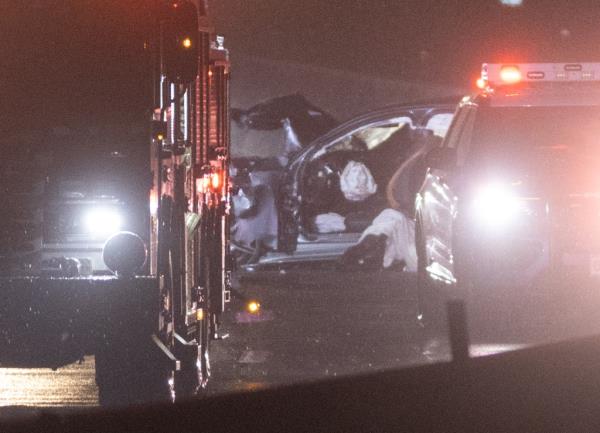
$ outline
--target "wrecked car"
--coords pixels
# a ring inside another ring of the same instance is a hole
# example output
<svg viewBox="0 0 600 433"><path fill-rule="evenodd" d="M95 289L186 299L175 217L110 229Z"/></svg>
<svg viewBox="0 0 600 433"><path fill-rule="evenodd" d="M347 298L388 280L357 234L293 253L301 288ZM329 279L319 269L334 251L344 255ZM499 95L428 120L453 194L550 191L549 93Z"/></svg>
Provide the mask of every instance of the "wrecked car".
<svg viewBox="0 0 600 433"><path fill-rule="evenodd" d="M231 164L231 174L233 185L233 193L232 202L234 221L232 228L232 248L238 264L254 263L267 251L277 249L277 213L276 198L282 176L288 163L309 144L339 124L335 118L310 102L302 94L292 94L270 99L246 109L232 109L232 140L238 149L250 149L250 156L233 156Z"/></svg>
<svg viewBox="0 0 600 433"><path fill-rule="evenodd" d="M457 100L453 98L442 102L392 106L373 111L350 120L322 135L295 153L281 171L257 169L257 173L268 173L277 179L269 184L274 194L270 203L263 199L263 205L272 209L260 214L260 206L245 217L258 218L254 225L262 232L253 237L249 225L243 228L244 214L238 210L233 238L243 249L245 244L248 259L241 267L243 271L273 270L309 265L366 268L396 267L409 270L416 270L416 255L414 251L414 198L425 174L425 156L429 150L438 146L446 133L454 112ZM233 199L245 209L251 209L250 203L254 198L236 190ZM253 167L246 167L247 172L253 173Z"/></svg>

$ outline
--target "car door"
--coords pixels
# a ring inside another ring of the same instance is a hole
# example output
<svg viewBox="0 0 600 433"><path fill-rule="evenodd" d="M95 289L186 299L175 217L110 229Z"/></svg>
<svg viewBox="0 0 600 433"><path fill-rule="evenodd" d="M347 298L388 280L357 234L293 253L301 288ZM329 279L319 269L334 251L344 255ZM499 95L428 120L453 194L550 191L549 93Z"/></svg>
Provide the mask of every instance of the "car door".
<svg viewBox="0 0 600 433"><path fill-rule="evenodd" d="M453 253L454 222L457 216L457 211L460 182L460 169L463 151L473 125L476 109L475 104L463 102L460 106L442 147L431 152L428 159L429 165L424 182L417 196L416 203L416 214L422 239L418 240L424 243L424 257L426 269L433 278L450 283L456 283Z"/></svg>
<svg viewBox="0 0 600 433"><path fill-rule="evenodd" d="M302 235L308 236L303 211L307 193L304 179L309 163L345 141L350 142L349 138L355 136L365 136L370 128L379 128L389 125L396 125L403 120L410 123L412 128L429 128L436 134L443 137L450 123L456 104L443 103L426 105L392 107L376 111L356 118L343 124L319 139L309 146L290 163L283 177L277 203L279 216L278 229L278 250L290 254L297 249L298 237Z"/></svg>

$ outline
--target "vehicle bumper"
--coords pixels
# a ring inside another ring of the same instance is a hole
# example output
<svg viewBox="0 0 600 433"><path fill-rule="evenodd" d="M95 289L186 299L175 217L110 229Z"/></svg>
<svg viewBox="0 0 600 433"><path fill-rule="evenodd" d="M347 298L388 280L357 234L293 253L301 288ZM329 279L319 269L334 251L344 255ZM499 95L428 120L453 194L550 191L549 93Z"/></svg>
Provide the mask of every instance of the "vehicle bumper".
<svg viewBox="0 0 600 433"><path fill-rule="evenodd" d="M67 277L78 276L87 277L92 276L113 275L102 259L103 244L70 245L54 244L45 244L38 250L27 254L13 255L0 257L0 277L22 277L26 276L35 277L43 276L50 277ZM60 266L60 262L67 259L76 259L77 267L74 273L65 272Z"/></svg>
<svg viewBox="0 0 600 433"><path fill-rule="evenodd" d="M158 314L158 284L155 278L145 277L123 280L112 277L78 278L0 278L0 364L15 366L37 366L56 367L73 362L85 355L94 353L107 337L119 333L134 332L149 335L154 331Z"/></svg>
<svg viewBox="0 0 600 433"><path fill-rule="evenodd" d="M54 244L44 244L40 253L40 265L42 269L53 259L70 258L76 259L79 263L79 274L82 276L103 275L111 272L104 263L102 256L103 248L104 243L95 243L93 244L72 245Z"/></svg>

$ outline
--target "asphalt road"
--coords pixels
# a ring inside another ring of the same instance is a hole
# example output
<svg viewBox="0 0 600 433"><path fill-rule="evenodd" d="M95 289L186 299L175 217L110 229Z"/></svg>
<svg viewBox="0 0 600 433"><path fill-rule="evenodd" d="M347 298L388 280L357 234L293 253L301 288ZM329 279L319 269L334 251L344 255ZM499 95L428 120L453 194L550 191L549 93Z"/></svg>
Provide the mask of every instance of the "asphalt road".
<svg viewBox="0 0 600 433"><path fill-rule="evenodd" d="M241 387L289 383L390 368L424 362L415 339L415 307L413 291L414 277L400 272L346 273L319 271L274 274L243 281L244 292L250 297L259 300L262 306L262 322L244 313L234 313L229 315L231 342L220 346L214 351L215 369L215 388L222 389L217 384L238 382ZM226 359L238 359L234 369L228 369Z"/></svg>
<svg viewBox="0 0 600 433"><path fill-rule="evenodd" d="M243 289L246 294L260 301L263 309L259 317L240 312L241 305L236 301L226 316L223 332L229 334L228 338L214 343L211 349L212 379L205 395L254 389L330 377L394 368L449 359L448 345L444 342L423 354L416 337L414 275L393 271L367 273L311 271L257 276L243 280ZM558 297L543 293L519 294L518 299L501 296L469 319L472 345L471 354L477 356L518 348L525 344L544 342L600 332L600 320L595 313L600 303L600 292L568 293ZM71 365L55 371L43 369L14 369L0 368L0 419L30 415L47 410L67 411L97 405L97 391L94 381L94 358L89 356L83 363Z"/></svg>

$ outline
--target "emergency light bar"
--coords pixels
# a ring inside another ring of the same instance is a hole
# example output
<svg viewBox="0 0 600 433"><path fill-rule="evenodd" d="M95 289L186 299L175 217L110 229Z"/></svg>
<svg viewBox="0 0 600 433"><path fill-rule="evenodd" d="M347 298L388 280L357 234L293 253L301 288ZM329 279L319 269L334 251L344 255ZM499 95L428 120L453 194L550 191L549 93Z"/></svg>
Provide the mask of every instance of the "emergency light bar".
<svg viewBox="0 0 600 433"><path fill-rule="evenodd" d="M515 64L489 64L485 63L482 65L481 76L477 81L477 87L484 89L494 85L508 85L523 82L596 81L600 81L600 63L537 63Z"/></svg>

